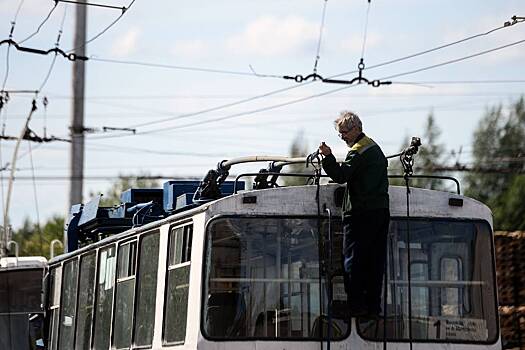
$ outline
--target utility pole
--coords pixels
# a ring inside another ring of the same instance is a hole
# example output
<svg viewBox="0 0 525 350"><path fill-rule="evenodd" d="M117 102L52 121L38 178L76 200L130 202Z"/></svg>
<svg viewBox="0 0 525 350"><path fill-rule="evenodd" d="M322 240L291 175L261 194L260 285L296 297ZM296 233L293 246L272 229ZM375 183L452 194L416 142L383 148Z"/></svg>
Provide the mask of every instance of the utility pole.
<svg viewBox="0 0 525 350"><path fill-rule="evenodd" d="M70 184L69 209L72 205L77 204L82 202L83 185L84 151L84 107L85 79L85 61L76 59L73 63L73 80L72 78L73 95L72 116L70 129L71 133L70 177L71 176ZM76 5L76 16L74 50L75 54L82 56L86 56L86 46L87 6L83 5ZM64 246L67 246L67 237L64 235Z"/></svg>

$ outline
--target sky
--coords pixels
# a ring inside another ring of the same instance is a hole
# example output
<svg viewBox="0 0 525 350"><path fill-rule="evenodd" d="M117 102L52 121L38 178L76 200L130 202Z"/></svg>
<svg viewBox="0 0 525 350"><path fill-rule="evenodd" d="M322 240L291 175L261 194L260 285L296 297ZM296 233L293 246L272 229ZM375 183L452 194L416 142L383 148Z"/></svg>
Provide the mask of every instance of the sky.
<svg viewBox="0 0 525 350"><path fill-rule="evenodd" d="M422 136L428 113L433 113L448 155L461 150L461 155L447 156L450 162L470 163L472 135L487 109L501 104L504 109L523 95L525 84L525 42L525 23L519 23L461 43L393 63L375 66L499 28L513 16L525 16L524 0L395 0L352 0L180 1L102 0L96 3L129 8L111 28L87 45L85 109L85 126L97 132L86 134L84 203L92 193L105 193L119 174L201 178L221 160L250 155L288 155L292 140L302 134L309 150L314 151L322 140L339 156L345 156L346 147L333 128L333 121L341 110L351 110L360 115L365 132L380 144L386 154L396 153L408 136ZM5 90L38 90L37 107L29 126L36 134L68 138L72 106L72 62L60 56L30 54L0 45L0 82ZM27 218L43 222L54 214L64 215L68 209L70 144L63 142L37 144L24 141L19 150L9 218L15 230ZM60 30L59 48L66 51L73 48L75 5L59 2L36 35L30 37L54 7L53 0L0 0L0 40L8 39L14 21L12 39L23 46L46 50L54 47ZM36 94L12 94L0 114L5 136L19 136ZM365 84L341 85L310 81L300 84L281 76L311 75L317 60L317 75L349 80L357 76L356 70L361 57L365 66L361 76L369 80L392 81L391 85L375 87ZM93 38L122 14L118 9L88 6L88 38ZM2 169L2 202L4 206L10 167L15 141L2 141L0 145ZM265 163L231 169L233 174L265 168ZM102 132L102 127L135 128L137 132ZM506 48L479 54L509 44Z"/></svg>

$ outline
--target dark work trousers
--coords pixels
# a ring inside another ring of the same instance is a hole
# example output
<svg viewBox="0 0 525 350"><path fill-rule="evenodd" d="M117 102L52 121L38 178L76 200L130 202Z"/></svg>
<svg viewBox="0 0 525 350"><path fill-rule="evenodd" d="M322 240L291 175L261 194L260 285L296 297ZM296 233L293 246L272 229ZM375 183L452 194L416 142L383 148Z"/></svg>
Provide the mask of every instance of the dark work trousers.
<svg viewBox="0 0 525 350"><path fill-rule="evenodd" d="M343 257L345 273L345 288L348 295L349 305L351 312L363 314L379 314L381 310L381 295L386 257L386 246L390 217L389 209L353 210L350 216L344 216L343 223L344 242L343 247Z"/></svg>

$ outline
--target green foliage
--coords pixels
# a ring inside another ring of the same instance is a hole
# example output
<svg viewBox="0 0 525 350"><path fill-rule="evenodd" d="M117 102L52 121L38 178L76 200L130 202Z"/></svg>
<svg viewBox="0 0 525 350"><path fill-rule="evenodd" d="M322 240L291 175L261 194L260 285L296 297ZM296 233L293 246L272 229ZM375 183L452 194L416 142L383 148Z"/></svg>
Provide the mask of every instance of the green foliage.
<svg viewBox="0 0 525 350"><path fill-rule="evenodd" d="M22 227L17 230L13 233L13 238L19 245L19 252L20 256L42 256L50 258L50 244L55 238L63 242L64 217L56 215L50 219L41 227L27 219L23 223ZM119 177L107 191L108 195L101 200L101 206L111 206L120 203L120 193L130 188L158 188L159 184L157 180L148 179L148 174L141 174L136 177L121 175ZM55 255L63 254L63 249L59 245L55 245ZM92 191L89 196L95 195Z"/></svg>
<svg viewBox="0 0 525 350"><path fill-rule="evenodd" d="M506 111L501 105L488 110L474 133L473 146L474 168L491 169L491 173L479 172L471 173L466 176L467 189L466 194L485 203L493 210L494 218L494 225L496 229L513 230L525 230L525 181L524 176L518 173L525 171L525 164L523 157L525 150L525 103L523 97L511 105Z"/></svg>
<svg viewBox="0 0 525 350"><path fill-rule="evenodd" d="M25 220L22 227L17 230L13 233L12 239L19 243L19 256L43 256L49 259L50 257L50 245L53 240L57 239L63 241L64 219L62 216L55 215L42 226L40 228L36 223L32 223L27 217ZM55 255L63 254L63 248L58 245L55 245Z"/></svg>
<svg viewBox="0 0 525 350"><path fill-rule="evenodd" d="M131 188L160 188L159 181L154 179L149 179L149 174L145 173L142 173L136 176L120 174L118 178L106 192L107 194L102 197L100 204L102 206L108 207L113 206L120 204L120 197L121 193ZM90 192L88 197L92 198L98 194L94 192Z"/></svg>
<svg viewBox="0 0 525 350"><path fill-rule="evenodd" d="M294 139L290 148L290 157L306 157L308 154L308 145L301 130ZM306 185L308 178L304 177L281 177L282 181L285 186L295 186ZM305 164L293 164L284 168L282 172L299 173L312 173L311 168L306 168Z"/></svg>
<svg viewBox="0 0 525 350"><path fill-rule="evenodd" d="M427 117L423 134L421 138L422 144L417 155L414 158L414 175L444 175L435 171L434 168L444 164L444 152L445 148L443 144L439 142L441 131L435 121L432 111ZM410 181L411 186L439 190L445 190L446 186L441 179L414 179ZM403 171L399 158L390 159L389 166L389 174L402 175ZM389 179L390 185L403 185L405 184L403 179ZM405 142L400 146L400 151L410 145L410 138L405 137Z"/></svg>

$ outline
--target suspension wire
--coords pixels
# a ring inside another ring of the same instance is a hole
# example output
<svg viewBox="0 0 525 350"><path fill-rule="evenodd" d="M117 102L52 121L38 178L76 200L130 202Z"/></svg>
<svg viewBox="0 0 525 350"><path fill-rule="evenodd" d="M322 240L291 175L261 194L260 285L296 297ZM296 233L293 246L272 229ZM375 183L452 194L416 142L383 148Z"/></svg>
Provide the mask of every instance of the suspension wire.
<svg viewBox="0 0 525 350"><path fill-rule="evenodd" d="M250 114L253 114L286 106L323 96L338 92L357 85L348 85L316 94L278 104L260 108L249 111L236 113L225 116L210 119L166 128L161 128L143 131L137 131L135 135L141 135L159 132L179 129L215 122L226 120ZM480 52L470 55L433 65L402 73L397 74L380 79L382 80L412 74L465 60L509 47L523 43L525 39L516 42ZM93 139L113 138L118 137L129 136L129 134L119 134L115 135L93 137ZM197 112L192 115L201 114Z"/></svg>
<svg viewBox="0 0 525 350"><path fill-rule="evenodd" d="M71 49L66 52L70 53L68 52L73 52L85 47L88 44L92 42L101 36L120 20L129 9L134 3L137 0L132 0L128 6L122 8L122 13L112 22L105 28L100 32L88 40L86 41L81 45L77 47Z"/></svg>
<svg viewBox="0 0 525 350"><path fill-rule="evenodd" d="M47 114L48 98L45 96L42 101L44 107L44 111L43 118L44 119L43 132L44 139L47 138Z"/></svg>
<svg viewBox="0 0 525 350"><path fill-rule="evenodd" d="M520 20L521 21L506 22L503 25L485 32L476 34L459 40L448 43L432 48L412 54L369 66L364 68L364 70L368 70L388 65L420 56L462 43L481 37L490 35L492 33L511 26L518 23L524 22ZM331 77L332 78L355 73L358 71L356 70L340 73Z"/></svg>
<svg viewBox="0 0 525 350"><path fill-rule="evenodd" d="M215 122L231 119L247 115L259 113L270 110L294 104L315 98L320 97L346 89L358 86L359 85L348 85L316 94L278 104L260 108L248 111L236 113L225 116L195 122L166 128L161 128L143 131L142 132L138 131L133 135L142 135L154 133L163 131L167 131L185 128ZM99 139L112 138L128 136L131 134L116 134L118 135L99 136L95 136L91 139Z"/></svg>
<svg viewBox="0 0 525 350"><path fill-rule="evenodd" d="M362 46L361 55L361 61L365 60L364 59L364 55L367 37L368 24L369 18L369 14L370 10L371 2L372 1L368 0L365 23L364 30Z"/></svg>
<svg viewBox="0 0 525 350"><path fill-rule="evenodd" d="M58 51L55 51L55 55L53 58L48 71L45 77L38 90L36 91L41 92L46 84L52 72L58 55ZM60 28L58 32L57 37L55 44L55 49L59 49L60 42L62 35L66 16L67 12L67 7L64 7L64 10L61 23Z"/></svg>
<svg viewBox="0 0 525 350"><path fill-rule="evenodd" d="M102 62L122 64L142 66L148 67L169 69L180 70L193 71L213 73L228 74L232 75L253 76L261 77L266 78L282 78L282 76L276 75L264 74L260 74L256 72L251 67L251 72L226 70L201 67L184 66L155 63L136 61L121 60L100 58L94 56L90 56L89 59L91 61L97 61Z"/></svg>
<svg viewBox="0 0 525 350"><path fill-rule="evenodd" d="M297 88L306 84L310 84L313 82L306 82L301 85L295 85L288 87L272 91L264 94L251 97L230 103L217 106L195 112L182 114L178 116L165 118L161 119L151 122L146 122L129 126L131 128L136 128L144 126L148 126L174 120L182 119L215 111L235 106L273 95L283 92L291 90Z"/></svg>
<svg viewBox="0 0 525 350"><path fill-rule="evenodd" d="M45 18L40 24L34 33L33 33L18 43L21 44L25 42L33 37L37 34L38 34L40 30L43 26L49 19L52 14L57 7L59 1L55 0L55 4L54 5L51 9L50 11Z"/></svg>
<svg viewBox="0 0 525 350"><path fill-rule="evenodd" d="M4 91L8 79L10 67L9 62L10 55L10 51L11 45L8 45L8 46L6 54L6 68L2 86L2 91Z"/></svg>
<svg viewBox="0 0 525 350"><path fill-rule="evenodd" d="M16 23L16 21L23 5L25 1L26 0L21 0L19 4L13 20L12 22L13 28Z"/></svg>
<svg viewBox="0 0 525 350"><path fill-rule="evenodd" d="M21 10L23 4L25 0L21 0L16 11L13 19L11 22L11 26L9 34L9 40L11 40L12 39L14 30L16 25L16 21ZM5 88L9 74L9 69L10 47L11 45L9 44L7 49L6 58L6 70L1 90L3 91Z"/></svg>
<svg viewBox="0 0 525 350"><path fill-rule="evenodd" d="M122 11L123 12L127 10L127 8L125 7L121 7L103 4L97 3L86 2L69 0L53 0L57 2L69 3L77 5L86 6L100 7L102 8L117 9Z"/></svg>
<svg viewBox="0 0 525 350"><path fill-rule="evenodd" d="M223 117L215 118L207 120L168 128L163 128L144 131L137 131L134 135L150 134L152 133L177 129L229 119L253 113L257 113L305 101L314 98L331 94L358 85L348 85L343 87L331 90L318 94L312 95L298 99L279 104L261 108L246 112L237 113ZM179 116L166 118L159 120L131 126L132 127L151 125L168 121L185 118L233 106L269 96L303 86L313 82L308 80L300 85L296 85L281 89L272 91L271 92L228 104ZM516 45L523 43L525 39L512 43L459 58L434 65L421 68L415 70L397 74L380 79L382 80L412 74L465 60ZM115 138L129 136L129 134L119 134L115 135L92 137L96 139Z"/></svg>
<svg viewBox="0 0 525 350"><path fill-rule="evenodd" d="M35 172L35 168L34 166L32 152L31 141L28 141L28 146L29 150L28 150L30 161L31 170L31 174L33 186L34 199L35 203L36 217L36 228L39 236L40 254L44 255L43 254L43 234L40 225L40 220L37 190Z"/></svg>
<svg viewBox="0 0 525 350"><path fill-rule="evenodd" d="M315 61L313 69L313 73L317 75L317 70L318 64L320 57L320 52L323 34L325 23L326 12L327 4L328 0L324 0L321 23L319 31L319 35L317 48Z"/></svg>
<svg viewBox="0 0 525 350"><path fill-rule="evenodd" d="M151 125L198 115L234 106L290 90L312 83L312 81L304 81L296 85L285 88L272 91L261 95L257 95L250 98L200 111L162 119L156 121L132 125L131 128L142 126ZM113 63L128 64L152 67L163 68L209 72L231 74L247 75L247 72L239 72L192 67L176 66L167 65L133 61L122 61L102 58L90 57L91 61L109 62ZM492 30L450 43L417 53L391 60L364 68L365 69L371 69L376 68L415 57L476 38L482 36L488 35L493 32L503 28L511 26L516 23L511 23L510 25L502 26ZM337 74L329 77L328 79L358 72L357 70ZM264 75L264 77L271 77L282 78L282 76ZM111 137L119 137L117 134ZM336 89L334 92L340 90Z"/></svg>
<svg viewBox="0 0 525 350"><path fill-rule="evenodd" d="M381 80L394 78L402 76L410 75L416 73L436 68L450 64L455 63L479 56L506 48L521 44L525 42L525 38L521 40L517 41L504 45L494 48L486 50L469 55L443 62L433 65L413 70L397 74L391 75L387 77L381 79Z"/></svg>

